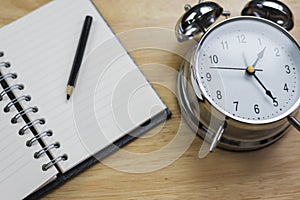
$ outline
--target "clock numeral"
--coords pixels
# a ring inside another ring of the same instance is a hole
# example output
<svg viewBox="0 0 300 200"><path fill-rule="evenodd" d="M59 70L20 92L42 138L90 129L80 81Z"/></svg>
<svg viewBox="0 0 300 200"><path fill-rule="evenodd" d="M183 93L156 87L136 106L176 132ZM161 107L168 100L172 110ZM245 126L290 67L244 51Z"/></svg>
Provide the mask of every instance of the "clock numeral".
<svg viewBox="0 0 300 200"><path fill-rule="evenodd" d="M261 46L262 45L262 41L261 38L258 38L259 45Z"/></svg>
<svg viewBox="0 0 300 200"><path fill-rule="evenodd" d="M210 72L206 73L207 82L208 80L210 82L212 79L212 77L210 73L208 73Z"/></svg>
<svg viewBox="0 0 300 200"><path fill-rule="evenodd" d="M240 44L244 44L247 43L246 40L246 36L243 34L237 36L238 40L238 41Z"/></svg>
<svg viewBox="0 0 300 200"><path fill-rule="evenodd" d="M225 50L229 49L229 46L227 41L222 41L221 43L223 50Z"/></svg>
<svg viewBox="0 0 300 200"><path fill-rule="evenodd" d="M289 89L287 83L285 83L284 86L283 90L286 90L284 91L289 92Z"/></svg>
<svg viewBox="0 0 300 200"><path fill-rule="evenodd" d="M254 111L257 115L258 114L260 113L260 109L258 104L255 104L254 107Z"/></svg>
<svg viewBox="0 0 300 200"><path fill-rule="evenodd" d="M291 73L290 66L289 65L285 65L286 73L289 74Z"/></svg>
<svg viewBox="0 0 300 200"><path fill-rule="evenodd" d="M219 60L217 55L211 55L213 56L209 56L210 60L212 64L217 64Z"/></svg>
<svg viewBox="0 0 300 200"><path fill-rule="evenodd" d="M234 101L233 103L235 106L235 111L238 111L238 106L239 102L238 101Z"/></svg>
<svg viewBox="0 0 300 200"><path fill-rule="evenodd" d="M280 55L280 53L279 48L275 48L274 50L275 54L275 56L279 57Z"/></svg>
<svg viewBox="0 0 300 200"><path fill-rule="evenodd" d="M219 100L222 99L222 94L220 90L218 90L216 91L217 97Z"/></svg>

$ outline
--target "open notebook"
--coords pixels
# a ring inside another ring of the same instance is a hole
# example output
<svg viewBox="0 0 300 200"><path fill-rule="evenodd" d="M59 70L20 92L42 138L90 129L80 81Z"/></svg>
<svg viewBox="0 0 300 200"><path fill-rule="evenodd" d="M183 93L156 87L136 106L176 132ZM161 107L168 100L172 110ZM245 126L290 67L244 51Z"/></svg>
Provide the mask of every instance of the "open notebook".
<svg viewBox="0 0 300 200"><path fill-rule="evenodd" d="M88 0L57 0L49 3L26 16L0 29L0 50L4 52L0 64L0 86L5 92L0 93L3 98L0 102L0 106L4 109L0 114L0 190L1 198L8 199L36 198L64 182L104 157L170 116L169 110L153 89L104 20L92 2ZM94 18L83 63L78 79L76 88L70 101L66 101L66 86L84 19L86 15L90 15ZM11 67L5 68L6 62L10 62Z"/></svg>

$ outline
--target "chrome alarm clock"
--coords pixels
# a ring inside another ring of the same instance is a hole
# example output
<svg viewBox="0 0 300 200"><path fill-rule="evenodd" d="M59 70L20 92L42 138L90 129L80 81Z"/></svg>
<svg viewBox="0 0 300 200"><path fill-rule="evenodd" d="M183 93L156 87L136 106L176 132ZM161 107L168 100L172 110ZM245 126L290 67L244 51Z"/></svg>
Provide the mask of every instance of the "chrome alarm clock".
<svg viewBox="0 0 300 200"><path fill-rule="evenodd" d="M249 2L242 11L242 16L229 18L230 13L214 2L201 2L193 7L185 5L186 12L179 20L176 26L176 36L180 42L190 39L195 39L200 34L197 45L192 47L181 67L178 79L178 85L179 101L186 120L196 133L208 144L204 151L212 151L217 146L228 150L243 151L259 149L273 143L284 135L291 124L299 131L300 127L299 122L295 117L299 108L300 102L300 48L298 43L287 30L291 30L294 26L292 13L286 5L276 0L255 0ZM225 15L226 19L210 27L220 15Z"/></svg>

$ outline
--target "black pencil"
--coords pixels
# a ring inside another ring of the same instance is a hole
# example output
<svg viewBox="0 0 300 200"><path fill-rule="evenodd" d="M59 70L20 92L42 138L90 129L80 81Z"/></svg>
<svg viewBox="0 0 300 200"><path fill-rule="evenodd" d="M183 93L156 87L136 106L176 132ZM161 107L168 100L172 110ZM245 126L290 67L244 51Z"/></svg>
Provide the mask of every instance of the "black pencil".
<svg viewBox="0 0 300 200"><path fill-rule="evenodd" d="M90 30L92 23L93 18L90 16L86 16L83 26L80 38L78 45L73 63L73 64L69 78L67 88L67 100L69 100L73 92L73 90L75 87L75 86L79 71L82 61L84 53L88 38Z"/></svg>

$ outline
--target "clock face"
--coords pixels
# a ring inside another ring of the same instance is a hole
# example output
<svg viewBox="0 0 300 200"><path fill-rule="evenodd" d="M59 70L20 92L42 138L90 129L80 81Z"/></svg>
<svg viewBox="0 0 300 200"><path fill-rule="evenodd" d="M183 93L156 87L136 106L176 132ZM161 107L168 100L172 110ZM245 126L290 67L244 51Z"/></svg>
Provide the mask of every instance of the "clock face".
<svg viewBox="0 0 300 200"><path fill-rule="evenodd" d="M194 74L202 92L208 101L220 111L230 117L239 121L256 124L269 123L276 121L285 117L290 114L299 107L300 101L300 55L299 46L295 40L284 30L278 26L266 20L253 17L237 17L225 21L217 25L204 35L201 40L196 51L194 63L195 63Z"/></svg>

